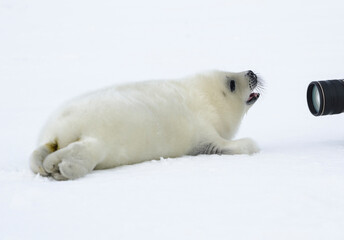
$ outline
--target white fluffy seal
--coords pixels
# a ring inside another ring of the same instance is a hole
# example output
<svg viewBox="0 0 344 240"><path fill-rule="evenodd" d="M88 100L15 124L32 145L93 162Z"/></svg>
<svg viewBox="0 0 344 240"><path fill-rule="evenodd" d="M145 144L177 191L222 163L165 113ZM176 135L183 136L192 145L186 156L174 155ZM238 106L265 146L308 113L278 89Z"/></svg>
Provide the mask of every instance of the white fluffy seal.
<svg viewBox="0 0 344 240"><path fill-rule="evenodd" d="M46 176L51 176L58 180L75 179L81 177L95 169L105 169L127 164L132 164L154 159L179 157L185 155L210 154L251 154L258 151L256 144L250 139L230 140L236 132L244 115L247 111L259 97L259 93L252 92L261 82L252 71L236 73L218 71L214 71L179 80L141 82L103 89L80 97L63 106L47 123L39 139L39 146L33 153L30 160L30 165L33 172Z"/></svg>

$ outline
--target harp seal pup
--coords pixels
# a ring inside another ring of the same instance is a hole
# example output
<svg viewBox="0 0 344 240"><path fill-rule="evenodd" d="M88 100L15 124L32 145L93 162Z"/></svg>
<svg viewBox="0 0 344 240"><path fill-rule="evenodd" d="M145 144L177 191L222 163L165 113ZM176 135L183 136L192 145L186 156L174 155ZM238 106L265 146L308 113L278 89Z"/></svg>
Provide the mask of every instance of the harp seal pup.
<svg viewBox="0 0 344 240"><path fill-rule="evenodd" d="M40 136L38 147L32 154L30 160L30 166L33 172L45 176L51 176L57 180L63 180L80 178L95 169L105 169L127 164L132 164L154 159L179 157L185 155L210 154L252 154L259 151L255 142L248 138L236 140L231 140L235 134L245 113L259 99L259 94L252 91L259 88L262 80L251 70L237 73L220 71L212 71L177 80L155 81L140 82L102 89L82 96L71 101L60 108L48 121Z"/></svg>

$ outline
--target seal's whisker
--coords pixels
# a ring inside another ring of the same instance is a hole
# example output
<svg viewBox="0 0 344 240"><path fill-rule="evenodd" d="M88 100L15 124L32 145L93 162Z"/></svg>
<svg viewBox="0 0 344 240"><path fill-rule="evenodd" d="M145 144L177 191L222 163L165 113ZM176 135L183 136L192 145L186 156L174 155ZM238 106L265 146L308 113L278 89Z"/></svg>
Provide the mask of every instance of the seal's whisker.
<svg viewBox="0 0 344 240"><path fill-rule="evenodd" d="M265 81L260 77L258 77L258 80L257 85L255 89L260 93L264 93L266 88L265 87Z"/></svg>

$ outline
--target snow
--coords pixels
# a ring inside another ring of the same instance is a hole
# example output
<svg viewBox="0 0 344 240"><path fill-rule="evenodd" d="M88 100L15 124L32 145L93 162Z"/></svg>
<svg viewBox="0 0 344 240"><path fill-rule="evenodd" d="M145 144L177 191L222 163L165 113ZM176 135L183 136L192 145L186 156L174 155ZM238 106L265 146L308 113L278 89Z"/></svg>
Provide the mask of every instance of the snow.
<svg viewBox="0 0 344 240"><path fill-rule="evenodd" d="M315 117L310 114L306 101L306 87L312 80L344 78L343 62L344 56L343 1L280 1L226 0L124 1L101 0L97 1L66 0L56 1L30 0L1 0L0 5L0 153L0 240L27 239L272 239L344 239L344 114L333 116ZM251 156L202 156L167 159L95 172L81 179L64 182L58 182L32 174L28 167L28 158L34 147L40 129L52 111L65 101L79 94L109 85L141 80L181 77L209 69L240 71L251 69L260 73L266 83L266 90L245 118L237 137L253 137L262 148L261 153Z"/></svg>

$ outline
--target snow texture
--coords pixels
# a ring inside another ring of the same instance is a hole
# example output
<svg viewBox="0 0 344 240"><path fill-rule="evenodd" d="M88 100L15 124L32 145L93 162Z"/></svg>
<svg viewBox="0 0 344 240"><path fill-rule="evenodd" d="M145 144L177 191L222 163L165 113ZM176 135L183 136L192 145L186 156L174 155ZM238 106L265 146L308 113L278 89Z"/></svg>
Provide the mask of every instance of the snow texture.
<svg viewBox="0 0 344 240"><path fill-rule="evenodd" d="M344 239L344 115L313 117L308 110L305 97L307 85L314 80L344 78L344 27L343 1L280 1L226 0L122 1L101 0L97 1L65 0L55 1L33 0L0 0L0 154L0 240L43 239L265 239ZM262 148L261 153L251 156L202 156L165 159L96 172L74 181L59 182L32 174L28 167L28 158L35 146L39 131L50 114L64 101L88 91L110 85L150 79L176 78L211 69L234 71L253 70L265 79L267 89L245 118L236 137L253 137Z"/></svg>

